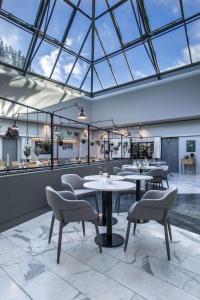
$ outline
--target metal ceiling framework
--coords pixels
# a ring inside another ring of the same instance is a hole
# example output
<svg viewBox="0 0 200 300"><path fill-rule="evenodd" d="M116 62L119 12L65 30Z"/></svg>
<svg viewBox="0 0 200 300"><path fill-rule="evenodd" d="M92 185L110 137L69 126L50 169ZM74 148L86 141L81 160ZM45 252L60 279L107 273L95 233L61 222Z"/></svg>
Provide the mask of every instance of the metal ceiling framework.
<svg viewBox="0 0 200 300"><path fill-rule="evenodd" d="M18 68L13 65L11 67L21 71L24 76L28 73L40 77L44 78L84 93L90 97L94 97L104 92L112 90L121 87L131 85L135 82L142 81L155 76L159 81L162 77L162 74L166 74L166 71L162 72L160 70L155 49L152 40L166 34L181 27L184 28L185 36L189 55L190 63L181 67L180 69L190 67L199 64L200 62L193 62L191 53L190 42L188 35L187 24L200 19L200 12L187 18L185 16L183 0L179 0L180 9L181 13L181 17L153 31L151 27L147 8L146 10L145 0L121 0L111 6L108 0L103 0L108 8L96 17L96 0L91 0L91 16L81 9L79 5L86 0L77 0L77 4L68 0L63 0L72 11L61 41L47 34L47 30L53 14L57 0L40 0L40 4L35 19L34 24L30 24L18 18L2 8L5 0L0 0L0 17L25 31L29 32L32 36L25 59L24 65L22 69ZM54 63L49 77L47 77L31 72L29 68L43 41L47 42L59 49L58 54ZM126 51L134 48L142 44L155 71L155 75L148 76L140 79L135 79L126 54ZM137 29L140 35L139 37L126 43L124 42L122 33L114 11L127 2L131 4L132 15L135 18ZM121 48L110 53L107 53L95 22L105 15L109 15L112 21L117 39ZM85 35L81 45L77 53L65 44L77 13L81 13L91 22ZM66 80L65 83L63 83L53 79L52 76L56 67L61 54L63 51L75 58ZM117 77L110 61L110 59L118 55L122 55L127 65L132 80L122 84L119 84ZM109 88L105 88L96 67L100 62L107 62L108 67L112 75L115 85ZM71 86L69 82L75 67L79 59L87 65L87 70L80 83L79 87ZM85 45L87 38L91 32L91 56L90 60L82 55L82 51ZM105 55L95 60L95 37L98 41ZM89 75L90 72L90 91L85 91L83 87ZM101 89L98 91L94 91L94 75ZM1 61L0 64L10 65ZM179 70L176 67L173 71Z"/></svg>

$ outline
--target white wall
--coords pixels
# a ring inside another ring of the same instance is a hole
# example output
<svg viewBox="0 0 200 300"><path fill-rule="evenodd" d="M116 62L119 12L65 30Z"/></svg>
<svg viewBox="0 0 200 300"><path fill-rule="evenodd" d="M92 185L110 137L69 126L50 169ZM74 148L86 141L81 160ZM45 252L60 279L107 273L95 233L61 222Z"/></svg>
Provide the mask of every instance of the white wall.
<svg viewBox="0 0 200 300"><path fill-rule="evenodd" d="M184 158L185 155L189 155L190 157L190 153L186 152L186 141L189 140L195 140L196 142L196 152L194 152L196 161L196 173L199 174L200 174L200 136L196 137L195 136L193 137L180 137L179 140L179 161L183 158ZM180 162L179 170L181 170L181 164Z"/></svg>
<svg viewBox="0 0 200 300"><path fill-rule="evenodd" d="M190 75L186 78L176 79L168 81L162 80L153 86L147 87L143 86L141 89L137 89L127 93L106 97L104 99L94 100L92 103L92 108L91 112L93 120L114 119L115 123L121 125L143 122L147 122L170 119L195 116L200 114L200 75L195 73L194 75Z"/></svg>

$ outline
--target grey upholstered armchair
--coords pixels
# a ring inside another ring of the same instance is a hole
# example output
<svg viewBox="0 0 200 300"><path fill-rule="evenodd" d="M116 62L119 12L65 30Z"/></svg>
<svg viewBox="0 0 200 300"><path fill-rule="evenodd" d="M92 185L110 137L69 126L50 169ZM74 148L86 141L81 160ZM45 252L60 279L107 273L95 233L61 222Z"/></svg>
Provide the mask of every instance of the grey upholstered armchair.
<svg viewBox="0 0 200 300"><path fill-rule="evenodd" d="M118 167L113 167L113 174L116 175L120 172L122 172L122 169Z"/></svg>
<svg viewBox="0 0 200 300"><path fill-rule="evenodd" d="M95 225L97 237L99 233L97 222L98 215L92 208L89 202L84 200L78 200L73 192L67 191L56 192L55 190L48 186L47 185L46 190L47 201L53 212L52 218L49 235L49 242L50 244L52 235L55 218L60 222L59 229L58 245L57 254L57 263L59 263L60 259L61 246L62 240L62 231L65 226L71 222L82 221L83 231L84 236L85 234L85 221L91 222ZM99 246L100 253L102 251L101 246Z"/></svg>
<svg viewBox="0 0 200 300"><path fill-rule="evenodd" d="M80 175L74 174L66 174L61 176L61 183L65 190L71 191L71 192L75 194L75 196L79 199L85 197L94 197L95 202L97 211L99 214L99 209L97 199L97 193L95 190L89 189L85 189L82 185L86 182L88 182L79 176Z"/></svg>
<svg viewBox="0 0 200 300"><path fill-rule="evenodd" d="M169 219L169 213L176 200L177 192L177 188L167 189L169 190L163 191L151 190L146 192L141 200L133 204L129 210L128 215L128 223L125 242L124 251L126 251L127 246L128 242L131 223L134 223L134 235L136 229L137 221L138 219L147 220L154 220L164 226L165 240L168 260L170 260L169 236L172 241L172 236L170 224Z"/></svg>
<svg viewBox="0 0 200 300"><path fill-rule="evenodd" d="M151 184L153 189L163 189L163 174L164 172L162 168L155 168L157 169L153 169L149 171L144 175L148 175L153 177L153 179L152 180L148 180L147 182L147 186L146 189L148 189L149 185L150 184Z"/></svg>

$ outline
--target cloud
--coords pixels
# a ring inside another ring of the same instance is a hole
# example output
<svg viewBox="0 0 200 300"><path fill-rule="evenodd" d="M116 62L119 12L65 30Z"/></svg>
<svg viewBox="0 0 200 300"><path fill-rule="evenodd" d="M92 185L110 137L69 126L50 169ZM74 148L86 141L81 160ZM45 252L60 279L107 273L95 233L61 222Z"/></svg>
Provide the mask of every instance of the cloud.
<svg viewBox="0 0 200 300"><path fill-rule="evenodd" d="M48 54L44 55L39 58L39 64L43 72L44 76L50 77L49 76L51 72L59 51L59 49L56 49L54 50Z"/></svg>

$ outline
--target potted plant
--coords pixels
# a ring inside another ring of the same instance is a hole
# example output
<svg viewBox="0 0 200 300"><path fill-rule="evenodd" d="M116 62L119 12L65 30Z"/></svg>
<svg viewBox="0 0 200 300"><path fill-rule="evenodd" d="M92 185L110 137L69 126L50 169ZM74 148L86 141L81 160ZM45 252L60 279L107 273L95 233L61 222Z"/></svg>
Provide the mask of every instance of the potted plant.
<svg viewBox="0 0 200 300"><path fill-rule="evenodd" d="M95 145L99 147L100 145L100 140L95 140Z"/></svg>
<svg viewBox="0 0 200 300"><path fill-rule="evenodd" d="M94 146L94 141L91 141L90 144L92 146Z"/></svg>
<svg viewBox="0 0 200 300"><path fill-rule="evenodd" d="M31 146L27 145L26 145L23 152L25 156L27 161L28 161L28 157L30 156L31 152Z"/></svg>
<svg viewBox="0 0 200 300"><path fill-rule="evenodd" d="M36 156L37 157L41 154L42 150L41 149L38 145L36 145L35 144L34 153Z"/></svg>
<svg viewBox="0 0 200 300"><path fill-rule="evenodd" d="M19 133L17 129L13 129L12 127L8 127L8 128L5 134L5 137L9 139L17 139L19 137Z"/></svg>
<svg viewBox="0 0 200 300"><path fill-rule="evenodd" d="M111 141L110 146L113 147L114 145L113 141L112 143Z"/></svg>
<svg viewBox="0 0 200 300"><path fill-rule="evenodd" d="M72 134L72 130L67 130L68 137L69 136L73 135Z"/></svg>
<svg viewBox="0 0 200 300"><path fill-rule="evenodd" d="M78 138L80 136L80 132L78 131L74 131L73 134L75 138Z"/></svg>
<svg viewBox="0 0 200 300"><path fill-rule="evenodd" d="M64 144L64 140L63 142L64 138L63 133L58 133L57 136L57 143L59 146L63 146Z"/></svg>
<svg viewBox="0 0 200 300"><path fill-rule="evenodd" d="M115 153L117 153L119 149L119 146L117 145L118 146L114 146L113 149Z"/></svg>
<svg viewBox="0 0 200 300"><path fill-rule="evenodd" d="M84 138L81 140L82 144L85 144L86 143L86 139Z"/></svg>

